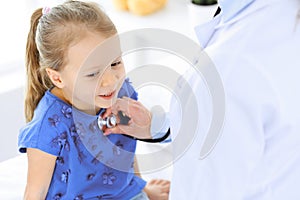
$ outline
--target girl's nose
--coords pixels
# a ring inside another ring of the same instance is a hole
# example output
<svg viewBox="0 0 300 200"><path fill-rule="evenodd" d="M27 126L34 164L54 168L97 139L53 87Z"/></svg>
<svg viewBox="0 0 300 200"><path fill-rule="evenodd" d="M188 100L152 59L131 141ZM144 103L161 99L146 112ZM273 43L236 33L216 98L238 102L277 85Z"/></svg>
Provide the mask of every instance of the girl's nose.
<svg viewBox="0 0 300 200"><path fill-rule="evenodd" d="M113 85L115 85L115 84L118 80L117 76L116 75L113 71L113 70L110 69L110 67L108 67L103 74L102 79L101 77L100 85L101 87L105 87Z"/></svg>

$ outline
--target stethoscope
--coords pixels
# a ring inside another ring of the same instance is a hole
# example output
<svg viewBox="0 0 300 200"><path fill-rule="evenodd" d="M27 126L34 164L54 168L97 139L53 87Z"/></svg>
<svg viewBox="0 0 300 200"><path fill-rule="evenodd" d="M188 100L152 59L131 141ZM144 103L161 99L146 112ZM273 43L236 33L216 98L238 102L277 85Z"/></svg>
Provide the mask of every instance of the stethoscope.
<svg viewBox="0 0 300 200"><path fill-rule="evenodd" d="M113 114L105 118L103 118L99 116L97 121L98 123L98 125L100 129L101 131L105 125L108 128L112 128L116 126L117 124L117 120L115 115Z"/></svg>
<svg viewBox="0 0 300 200"><path fill-rule="evenodd" d="M105 125L108 128L112 128L116 126L117 124L117 116L115 114L111 114L111 115L105 118L102 118L99 114L98 119L98 125L101 130L102 130ZM130 117L129 117L122 112L123 111L118 111L118 115L119 119L120 120L118 124L127 125L130 120Z"/></svg>
<svg viewBox="0 0 300 200"><path fill-rule="evenodd" d="M97 120L98 126L100 130L103 130L104 127L111 128L115 127L117 124L128 125L128 123L131 118L126 115L121 111L119 111L118 114L120 121L121 122L117 123L117 116L114 114L112 114L105 118L102 118L101 115L99 115ZM136 138L128 135L122 134L125 136L133 139L151 143L156 143L161 142L168 138L170 134L170 127L167 132L164 136L160 138L150 139L142 139Z"/></svg>

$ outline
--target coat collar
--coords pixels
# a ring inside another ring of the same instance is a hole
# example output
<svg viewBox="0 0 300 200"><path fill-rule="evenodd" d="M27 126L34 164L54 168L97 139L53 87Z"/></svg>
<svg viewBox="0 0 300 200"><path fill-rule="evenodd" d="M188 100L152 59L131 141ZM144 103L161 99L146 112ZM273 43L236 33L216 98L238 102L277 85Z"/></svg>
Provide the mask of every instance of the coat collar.
<svg viewBox="0 0 300 200"><path fill-rule="evenodd" d="M279 1L277 0L223 0L219 0L219 4L222 10L220 14L211 20L203 24L199 25L195 27L195 31L200 44L202 48L205 48L209 42L215 31L216 31L220 28L227 26L228 26L257 11L264 8L275 1Z"/></svg>
<svg viewBox="0 0 300 200"><path fill-rule="evenodd" d="M244 10L251 4L256 0L218 0L220 8L221 6L222 17L222 21L225 23L231 20Z"/></svg>

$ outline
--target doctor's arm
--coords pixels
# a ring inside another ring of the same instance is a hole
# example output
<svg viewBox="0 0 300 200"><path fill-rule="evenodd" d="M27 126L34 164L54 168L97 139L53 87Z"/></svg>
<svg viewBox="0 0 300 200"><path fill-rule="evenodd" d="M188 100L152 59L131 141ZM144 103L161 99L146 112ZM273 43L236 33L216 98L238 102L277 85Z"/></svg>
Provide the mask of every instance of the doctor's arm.
<svg viewBox="0 0 300 200"><path fill-rule="evenodd" d="M55 162L57 157L37 149L31 148L27 148L28 163L28 167L27 182L24 197L25 200L41 200L46 198L46 197L51 180L53 173L55 165Z"/></svg>

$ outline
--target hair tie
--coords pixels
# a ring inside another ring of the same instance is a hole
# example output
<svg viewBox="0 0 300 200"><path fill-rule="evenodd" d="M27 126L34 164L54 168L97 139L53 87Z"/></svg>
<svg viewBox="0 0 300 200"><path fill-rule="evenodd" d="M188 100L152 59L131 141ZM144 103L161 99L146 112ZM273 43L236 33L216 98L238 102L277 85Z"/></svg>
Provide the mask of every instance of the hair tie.
<svg viewBox="0 0 300 200"><path fill-rule="evenodd" d="M51 8L49 7L44 7L42 11L43 16L44 15L47 15L51 10Z"/></svg>

